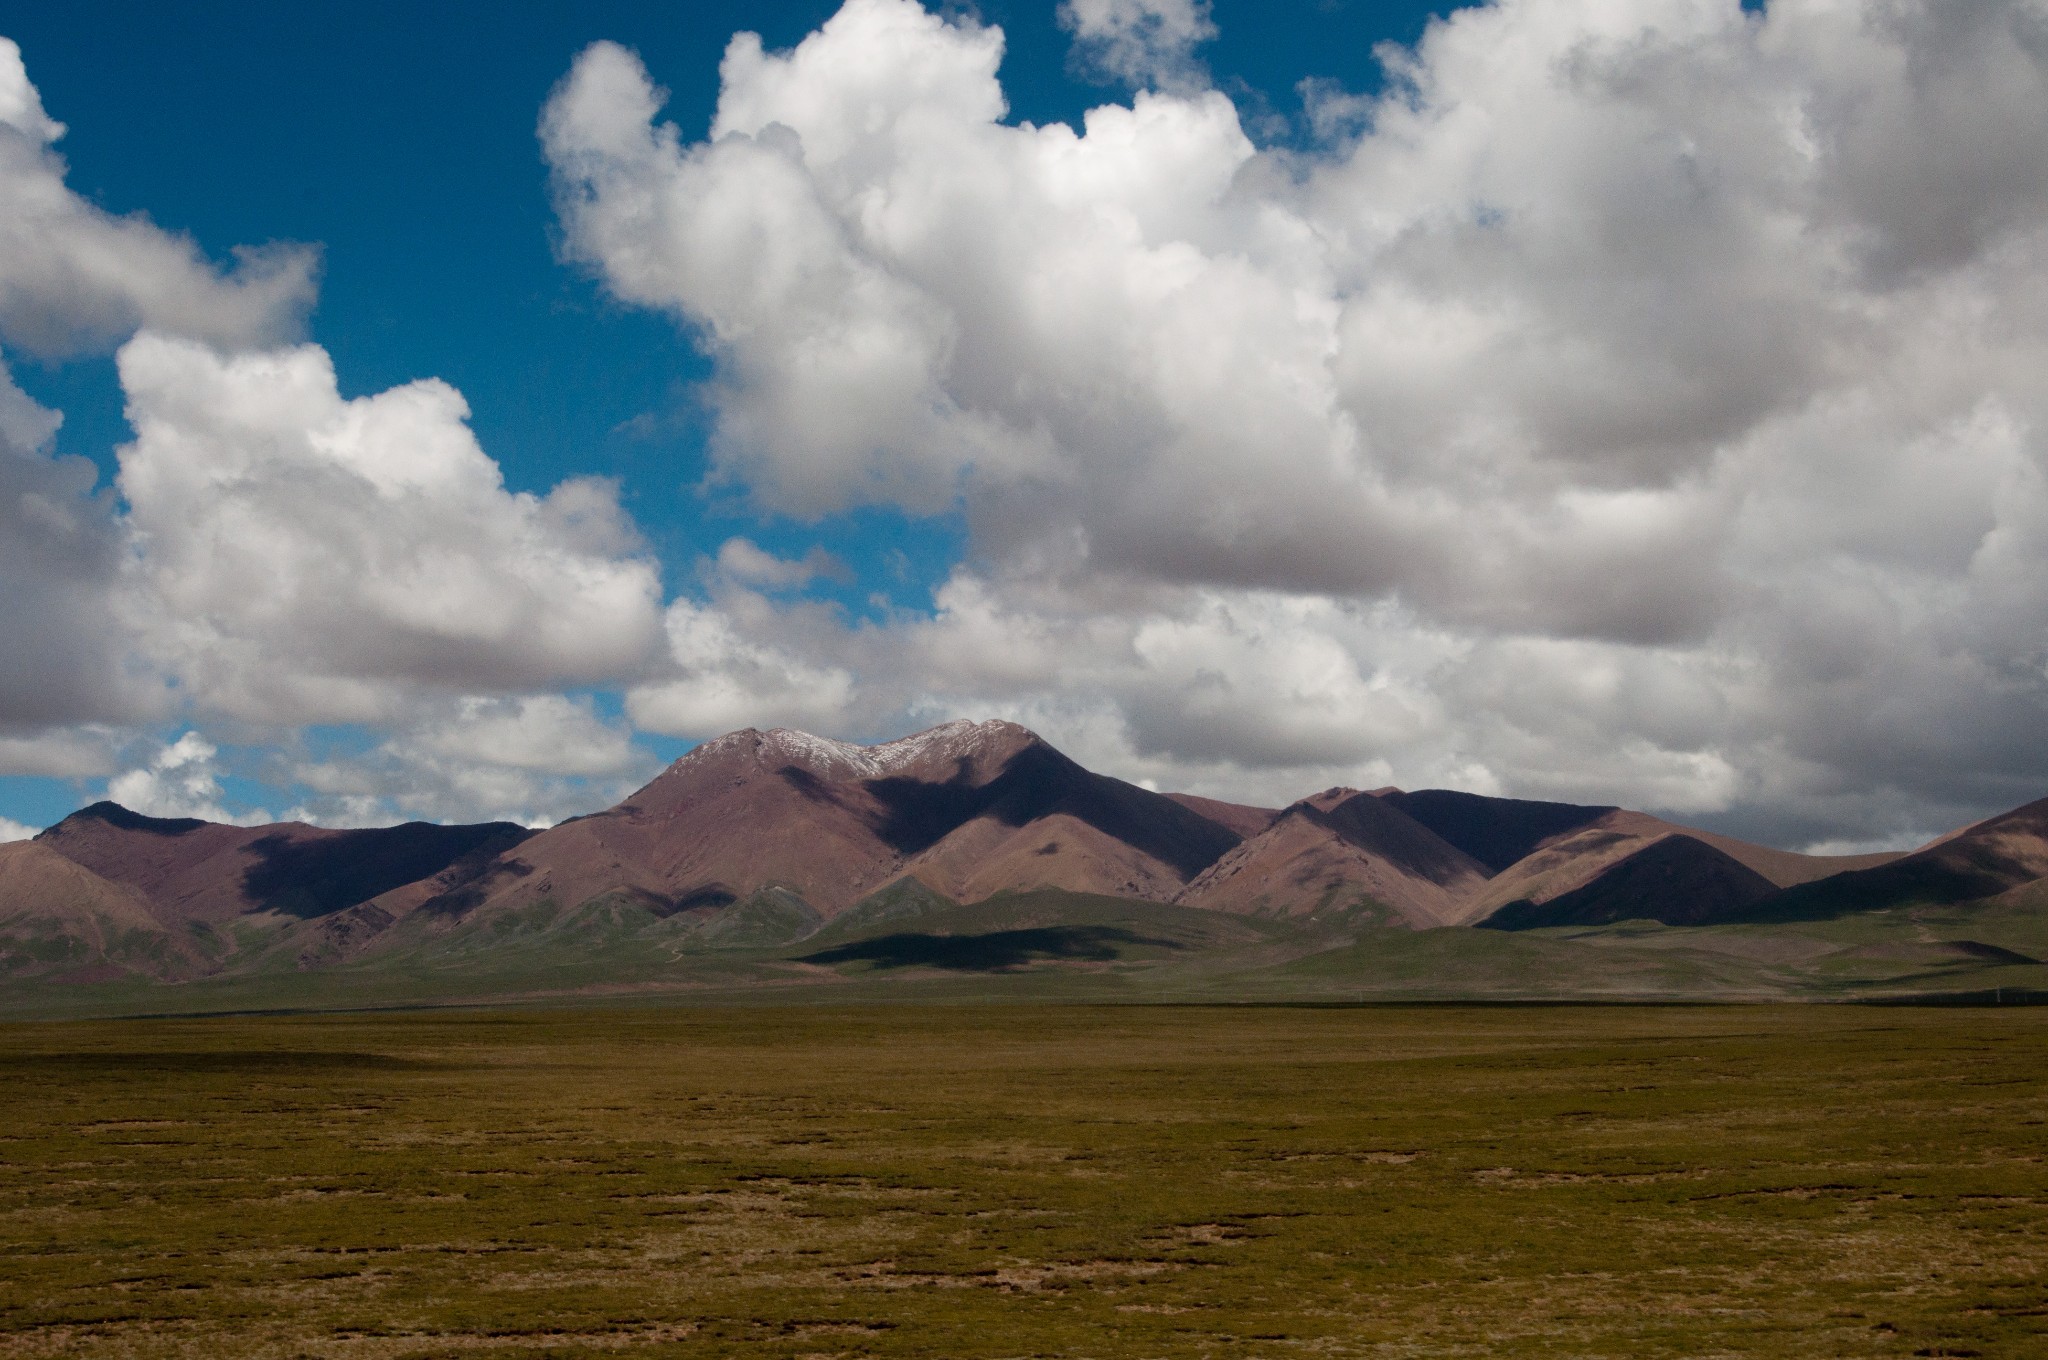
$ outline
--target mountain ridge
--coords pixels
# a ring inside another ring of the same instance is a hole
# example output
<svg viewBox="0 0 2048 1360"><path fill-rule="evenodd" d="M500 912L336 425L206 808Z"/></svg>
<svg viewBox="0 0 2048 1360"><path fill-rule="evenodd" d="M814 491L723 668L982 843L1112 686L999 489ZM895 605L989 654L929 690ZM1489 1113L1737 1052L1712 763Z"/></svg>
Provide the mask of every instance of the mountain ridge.
<svg viewBox="0 0 2048 1360"><path fill-rule="evenodd" d="M1278 810L1153 790L1087 770L1024 726L996 720L951 723L867 747L784 728L742 729L700 744L613 807L537 831L505 823L336 830L289 822L260 828L145 816L108 802L80 809L30 842L0 847L0 976L83 976L107 968L167 979L258 968L336 969L401 958L466 958L522 939L535 958L572 960L595 929L675 950L755 948L816 934L870 899L906 905L855 913L862 922L1037 893L1270 920L1310 932L1491 926L1489 933L1604 926L1633 920L1690 926L1875 910L1931 894L1951 902L2048 883L2048 800L1988 819L1905 856L1814 857L1739 841L1612 805L1546 803L1440 790L1325 788Z"/></svg>

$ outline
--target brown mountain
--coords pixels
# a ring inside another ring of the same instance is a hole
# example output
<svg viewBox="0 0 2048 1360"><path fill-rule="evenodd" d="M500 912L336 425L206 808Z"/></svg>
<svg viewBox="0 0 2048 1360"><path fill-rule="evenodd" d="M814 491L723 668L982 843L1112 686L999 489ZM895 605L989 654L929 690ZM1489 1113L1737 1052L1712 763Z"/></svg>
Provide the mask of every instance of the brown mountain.
<svg viewBox="0 0 2048 1360"><path fill-rule="evenodd" d="M0 976L40 973L79 976L79 981L134 970L162 976L185 972L201 963L198 955L157 920L140 892L103 878L44 845L29 841L0 844Z"/></svg>
<svg viewBox="0 0 2048 1360"><path fill-rule="evenodd" d="M1755 904L1742 919L1763 920L1819 919L1909 904L1954 904L1997 896L2048 877L2048 799L2043 799L1952 833L1919 850L1885 863L1798 886Z"/></svg>
<svg viewBox="0 0 2048 1360"><path fill-rule="evenodd" d="M1467 901L1461 923L1483 922L1511 903L1541 904L1586 887L1614 867L1654 844L1681 835L1719 852L1776 890L1888 862L1897 855L1813 856L1761 846L1697 829L1680 826L1648 814L1613 808L1581 808L1576 811L1588 815L1578 824L1534 842L1529 851L1497 873ZM1662 919L1666 913L1683 910L1646 899L1634 917ZM1561 823L1567 820L1562 812L1546 814ZM1570 805L1537 805L1561 809Z"/></svg>
<svg viewBox="0 0 2048 1360"><path fill-rule="evenodd" d="M1202 873L1175 899L1184 904L1216 909L1291 916L1313 916L1335 909L1374 904L1392 909L1396 922L1420 929L1458 921L1462 902L1484 886L1488 869L1383 798L1342 788L1328 790L1292 805Z"/></svg>
<svg viewBox="0 0 2048 1360"><path fill-rule="evenodd" d="M1609 806L1587 806L1486 796L1450 790L1405 791L1390 789L1378 791L1378 796L1484 866L1488 874L1499 874L1545 844L1619 809Z"/></svg>
<svg viewBox="0 0 2048 1360"><path fill-rule="evenodd" d="M2048 874L2048 800L1990 819L1909 856L1812 857L1750 844L1619 808L1492 798L1441 790L1328 790L1279 810L1151 791L1088 771L1017 724L960 722L878 746L855 746L786 730L736 732L701 745L619 806L535 834L510 824L338 831L292 823L250 828L142 816L105 802L77 812L27 846L0 848L0 967L53 977L108 961L163 977L247 965L319 967L376 947L400 950L455 932L460 949L489 947L500 928L546 932L605 920L626 939L656 918L692 913L661 938L793 938L894 883L902 888L873 911L1043 889L1256 915L1374 920L1417 928L1478 923L1507 928L1651 918L1675 924L1831 914L1902 901L1973 901Z"/></svg>
<svg viewBox="0 0 2048 1360"><path fill-rule="evenodd" d="M1648 919L1674 925L1696 925L1729 918L1780 891L1773 882L1724 851L1690 834L1674 833L1656 838L1609 864L1582 885L1538 903L1525 899L1509 902L1477 923L1485 928L1511 930L1551 926L1598 925L1633 919Z"/></svg>
<svg viewBox="0 0 2048 1360"><path fill-rule="evenodd" d="M1166 793L1166 797L1203 817L1226 827L1242 838L1249 838L1264 830L1281 814L1279 809L1238 804L1184 793Z"/></svg>
<svg viewBox="0 0 2048 1360"><path fill-rule="evenodd" d="M435 897L410 887L379 901L386 909L416 906L445 916L548 899L569 907L611 894L638 901L660 913L723 906L770 887L792 890L827 918L906 873L957 900L974 900L999 890L1047 887L1165 901L1239 841L1238 832L1170 798L1086 770L1019 725L955 722L894 742L865 748L786 730L743 730L703 744L617 807L537 834L469 883Z"/></svg>
<svg viewBox="0 0 2048 1360"><path fill-rule="evenodd" d="M386 828L337 831L293 822L246 828L189 819L158 819L104 801L80 810L37 836L33 843L135 894L157 921L175 926L195 922L212 925L261 911L304 919L335 913L443 870L467 856L497 854L531 833L509 822L457 827L412 823Z"/></svg>

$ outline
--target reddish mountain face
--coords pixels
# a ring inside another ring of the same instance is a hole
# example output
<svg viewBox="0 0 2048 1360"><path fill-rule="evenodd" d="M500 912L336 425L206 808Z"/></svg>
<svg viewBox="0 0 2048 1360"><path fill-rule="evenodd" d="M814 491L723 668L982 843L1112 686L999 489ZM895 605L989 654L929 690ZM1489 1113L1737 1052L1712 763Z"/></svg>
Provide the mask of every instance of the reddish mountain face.
<svg viewBox="0 0 2048 1360"><path fill-rule="evenodd" d="M1478 924L1487 928L1510 930L1551 926L1598 925L1633 919L1654 920L1673 925L1697 925L1728 919L1779 891L1775 884L1734 857L1691 835L1673 834L1658 837L1611 864L1580 886L1537 903L1522 899L1506 904Z"/></svg>
<svg viewBox="0 0 2048 1360"><path fill-rule="evenodd" d="M1484 886L1486 867L1379 797L1347 789L1331 789L1298 802L1205 871L1177 899L1184 904L1216 909L1310 917L1370 901L1393 911L1397 923L1421 929L1455 921L1462 901Z"/></svg>
<svg viewBox="0 0 2048 1360"><path fill-rule="evenodd" d="M1697 924L1711 901L1713 914L1744 909L1749 898L1703 859L1688 860L1699 872L1696 888L1680 888L1680 881L1692 881L1658 857L1644 863L1665 866L1656 874L1642 872L1642 865L1620 870L1639 854L1664 841L1680 836L1714 851L1775 890L1890 861L1895 855L1834 857L1812 856L1752 844L1671 823L1644 813L1612 808L1577 808L1556 804L1531 804L1563 829L1538 840L1519 858L1500 871L1463 903L1456 924L1530 922L1542 915L1531 911L1566 895L1589 889L1612 871L1622 875L1598 890L1601 911L1619 908L1622 898L1635 893L1635 908L1617 919L1653 919ZM1516 912L1495 922L1494 914L1512 905ZM1520 817L1523 809L1510 808L1507 816ZM1592 817L1566 816L1566 809Z"/></svg>
<svg viewBox="0 0 2048 1360"><path fill-rule="evenodd" d="M1164 900L1238 842L1236 832L1169 798L1087 771L1018 725L995 721L951 723L896 742L864 748L786 730L737 732L702 745L616 808L542 832L456 891L405 901L417 888L394 894L379 905L454 915L548 898L567 906L618 894L663 912L719 907L771 886L791 889L828 918L906 872L963 901L1004 888L1056 887Z"/></svg>
<svg viewBox="0 0 2048 1360"><path fill-rule="evenodd" d="M265 915L304 967L355 954L408 915L436 930L527 904L635 903L660 915L717 910L773 888L796 896L798 915L829 917L905 877L959 903L1044 888L1292 917L1346 916L1420 928L1481 922L1506 928L1652 918L1676 924L1861 910L1897 901L1970 901L2048 876L2048 799L1978 825L1907 857L1816 858L1744 843L1630 811L1432 791L1326 789L1279 811L1151 791L1089 772L1017 724L957 722L880 746L860 747L786 730L736 732L700 746L619 806L536 834L508 824L342 831L291 824L247 828L143 817L108 803L81 810L27 846L0 851L0 946L17 939L21 958L126 950L137 967L176 969L194 949L218 952L233 933L185 929Z"/></svg>
<svg viewBox="0 0 2048 1360"><path fill-rule="evenodd" d="M200 961L152 915L139 892L107 880L42 845L29 841L0 844L0 977L41 974L82 981L125 975L130 969L161 976L194 967Z"/></svg>
<svg viewBox="0 0 2048 1360"><path fill-rule="evenodd" d="M216 923L264 910L302 919L328 915L443 870L467 857L491 857L531 834L510 822L448 827L420 823L366 830L322 829L294 822L241 828L190 819L153 819L104 801L81 810L39 835L33 843L137 895L159 921Z"/></svg>
<svg viewBox="0 0 2048 1360"><path fill-rule="evenodd" d="M1237 804L1190 794L1168 793L1166 797L1201 816L1226 827L1242 838L1249 838L1269 827L1280 814L1279 809Z"/></svg>

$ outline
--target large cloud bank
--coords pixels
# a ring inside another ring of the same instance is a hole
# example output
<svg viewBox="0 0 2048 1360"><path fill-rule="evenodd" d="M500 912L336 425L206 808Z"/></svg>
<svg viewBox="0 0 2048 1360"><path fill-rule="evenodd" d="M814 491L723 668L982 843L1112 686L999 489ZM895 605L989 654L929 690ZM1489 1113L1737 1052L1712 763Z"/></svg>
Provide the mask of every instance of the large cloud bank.
<svg viewBox="0 0 2048 1360"><path fill-rule="evenodd" d="M542 119L569 250L623 299L674 313L718 360L716 471L774 510L813 516L864 503L965 508L974 548L931 617L854 630L731 582L670 617L678 676L640 702L643 721L698 733L734 714L714 699L781 667L795 700L843 692L842 724L982 707L1045 716L1164 776L1291 786L1311 767L1791 819L1811 836L1900 834L2048 788L2048 136L2048 4L1778 0L1756 14L1729 0L1499 0L1434 24L1414 51L1385 50L1387 89L1371 100L1312 90L1313 149L1259 150L1222 94L1185 84L1207 11L1187 4L1073 2L1064 16L1097 63L1164 87L1089 113L1083 131L1005 123L1000 34L899 0L853 0L790 53L734 39L710 136L695 143L658 118L662 95L630 52L600 43L579 58Z"/></svg>
<svg viewBox="0 0 2048 1360"><path fill-rule="evenodd" d="M136 725L194 722L232 730L248 743L291 742L303 724L365 723L404 738L349 765L310 765L310 784L335 798L325 811L373 817L395 804L429 815L561 813L577 792L553 777L628 774L646 761L587 704L541 691L631 677L659 647L659 573L605 481L571 479L544 496L511 492L469 431L462 396L435 380L344 401L325 351L291 344L313 295L314 252L286 245L241 250L230 270L142 217L116 217L69 191L53 144L65 130L46 113L14 43L0 38L0 351L51 357L115 349L135 441L119 450L118 503L87 460L54 453L62 418L24 395L0 357L0 589L7 597L9 645L0 651L0 774L114 775L109 791L145 810L221 814L219 746L191 731L135 762ZM385 783L367 796L365 770L382 771Z"/></svg>

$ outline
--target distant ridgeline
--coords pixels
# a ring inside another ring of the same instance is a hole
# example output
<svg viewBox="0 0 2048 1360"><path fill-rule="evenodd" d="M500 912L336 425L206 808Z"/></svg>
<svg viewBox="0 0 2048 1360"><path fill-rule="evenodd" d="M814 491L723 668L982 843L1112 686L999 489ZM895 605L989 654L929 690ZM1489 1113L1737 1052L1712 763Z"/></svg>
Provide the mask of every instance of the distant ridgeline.
<svg viewBox="0 0 2048 1360"><path fill-rule="evenodd" d="M1360 948L1359 940L1450 926L1565 936L1622 922L1765 927L2015 900L2048 874L2048 799L1964 829L1914 853L1821 858L1749 844L1627 810L1426 791L1327 789L1279 810L1151 791L1086 770L1022 726L956 721L883 746L859 747L786 730L736 732L699 746L617 807L536 833L507 823L330 831L294 823L252 828L143 817L110 802L92 805L27 842L0 846L0 987L333 974L344 979L402 967L414 978L510 970L540 989L565 977L582 987L654 977L651 968L703 956L756 959L728 982L784 982L837 969L1109 968L1188 959L1226 945L1261 966ZM2030 953L1964 940L1979 962L2031 967ZM993 932L1016 938L971 945L930 942Z"/></svg>

